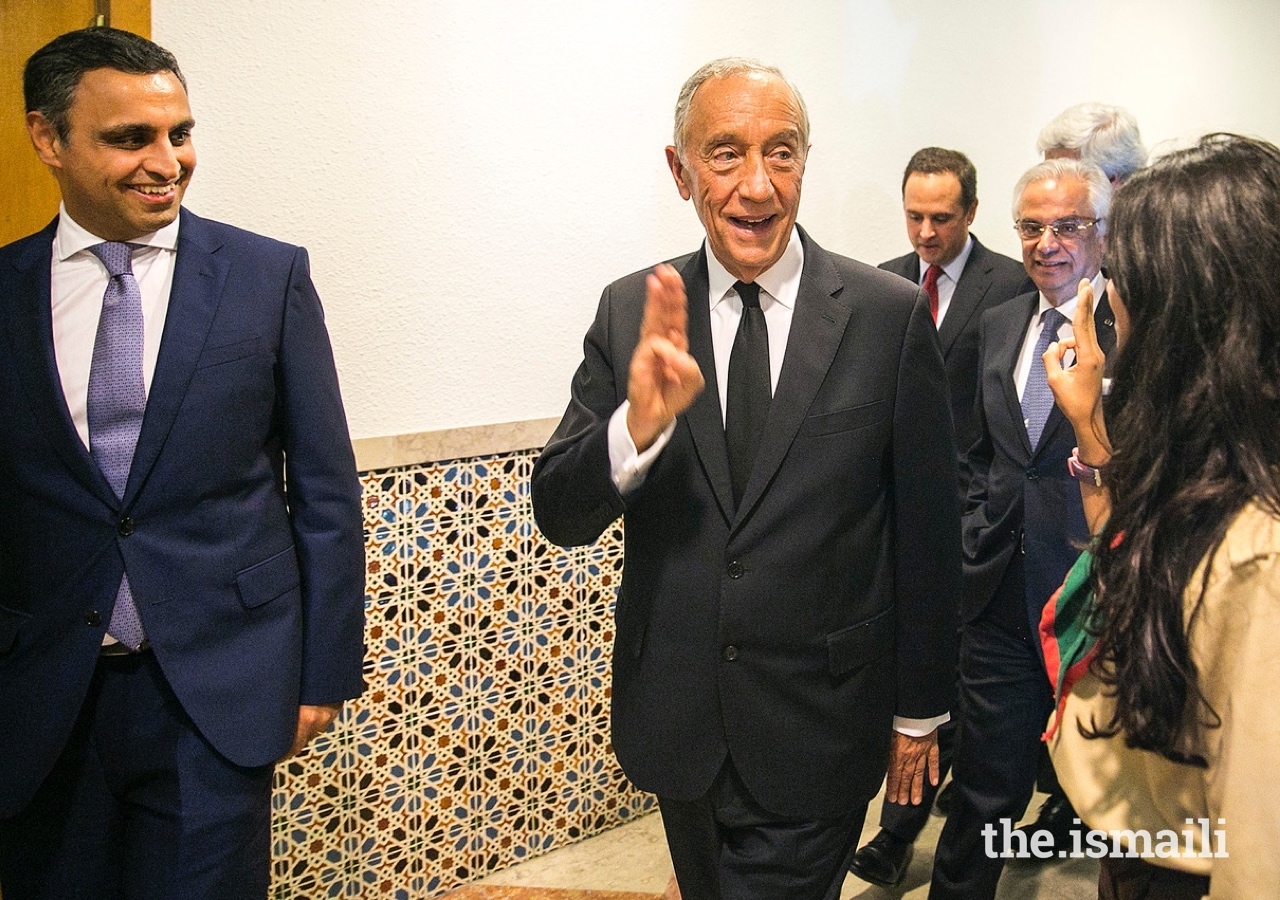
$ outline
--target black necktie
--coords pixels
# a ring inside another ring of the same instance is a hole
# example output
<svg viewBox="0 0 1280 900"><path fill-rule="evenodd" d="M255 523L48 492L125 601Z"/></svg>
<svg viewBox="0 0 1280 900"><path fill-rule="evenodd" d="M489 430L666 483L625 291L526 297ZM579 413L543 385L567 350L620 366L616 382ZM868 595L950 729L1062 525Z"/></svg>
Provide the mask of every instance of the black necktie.
<svg viewBox="0 0 1280 900"><path fill-rule="evenodd" d="M725 428L735 506L740 500L752 468L771 400L771 386L767 327L759 301L759 286L753 283L747 285L739 281L733 285L744 306L729 360Z"/></svg>

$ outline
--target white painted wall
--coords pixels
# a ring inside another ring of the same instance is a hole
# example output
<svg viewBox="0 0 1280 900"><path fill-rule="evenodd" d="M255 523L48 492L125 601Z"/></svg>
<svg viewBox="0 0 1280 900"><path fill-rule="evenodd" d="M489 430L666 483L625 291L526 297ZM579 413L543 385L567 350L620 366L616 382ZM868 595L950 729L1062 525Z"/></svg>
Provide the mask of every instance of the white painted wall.
<svg viewBox="0 0 1280 900"><path fill-rule="evenodd" d="M719 55L754 55L780 65L804 92L814 124L800 220L826 248L875 263L907 251L898 191L903 166L914 150L930 144L963 149L978 165L981 207L974 229L990 246L1017 255L1009 214L1011 185L1035 159L1034 140L1041 125L1067 105L1086 100L1119 103L1135 112L1149 146L1188 140L1207 130L1236 130L1280 142L1280 4L1273 0L743 0L549 0L535 3L463 0L153 0L153 36L176 53L191 83L201 167L187 200L193 210L309 247L333 337L353 436L366 437L560 415L600 289L615 277L694 248L702 235L691 205L680 200L664 164L672 107L681 82L702 63Z"/></svg>

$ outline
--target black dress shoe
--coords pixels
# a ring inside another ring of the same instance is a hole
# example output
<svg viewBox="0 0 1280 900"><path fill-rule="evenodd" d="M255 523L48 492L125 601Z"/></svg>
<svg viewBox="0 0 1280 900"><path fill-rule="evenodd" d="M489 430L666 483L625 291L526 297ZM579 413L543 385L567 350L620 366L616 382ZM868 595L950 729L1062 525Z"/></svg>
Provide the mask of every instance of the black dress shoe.
<svg viewBox="0 0 1280 900"><path fill-rule="evenodd" d="M1025 835L1027 847L1039 846L1046 850L1051 850L1052 854L1042 858L1057 858L1059 851L1073 849L1072 834L1077 831L1084 831L1086 827L1078 822L1076 813L1070 802L1061 791L1054 791L1041 806L1036 819L1033 823L1019 827L1014 831ZM1032 845L1036 832L1048 832L1053 838L1052 845Z"/></svg>
<svg viewBox="0 0 1280 900"><path fill-rule="evenodd" d="M850 866L850 872L865 881L887 887L895 887L903 881L913 855L913 844L898 837L882 828L878 834L855 854Z"/></svg>

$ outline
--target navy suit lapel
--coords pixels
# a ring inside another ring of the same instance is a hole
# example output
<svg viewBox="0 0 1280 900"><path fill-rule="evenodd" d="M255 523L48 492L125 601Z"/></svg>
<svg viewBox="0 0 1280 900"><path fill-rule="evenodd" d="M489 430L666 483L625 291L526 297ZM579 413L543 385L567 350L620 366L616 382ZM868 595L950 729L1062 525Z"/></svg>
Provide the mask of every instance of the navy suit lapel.
<svg viewBox="0 0 1280 900"><path fill-rule="evenodd" d="M50 278L53 239L57 224L57 219L31 241L17 265L17 280L11 284L11 302L4 304L11 317L5 329L11 337L14 355L34 416L44 430L49 443L75 478L104 502L114 507L118 501L109 483L97 467L75 428L62 387L53 342Z"/></svg>
<svg viewBox="0 0 1280 900"><path fill-rule="evenodd" d="M799 231L804 245L805 261L782 368L752 472L744 491L736 519L740 523L759 500L784 459L828 372L844 335L852 311L848 298L843 302L835 297L843 290L843 282L825 252Z"/></svg>
<svg viewBox="0 0 1280 900"><path fill-rule="evenodd" d="M990 320L1000 331L987 336L988 346L996 347L991 364L998 372L1009 417L1027 458L1031 457L1032 451L1014 378L1017 362L1027 330L1039 304L1039 293L1028 293L1019 298L1023 307L1019 316L996 317Z"/></svg>
<svg viewBox="0 0 1280 900"><path fill-rule="evenodd" d="M183 210L175 269L164 330L144 417L125 495L126 504L140 491L162 448L180 408L217 309L229 263L218 254L221 244L212 236L202 220Z"/></svg>
<svg viewBox="0 0 1280 900"><path fill-rule="evenodd" d="M703 249L692 256L681 272L688 300L688 329L689 351L698 363L705 380L705 387L682 417L726 521L732 521L734 509L731 481L715 365L708 297L709 289L704 245Z"/></svg>

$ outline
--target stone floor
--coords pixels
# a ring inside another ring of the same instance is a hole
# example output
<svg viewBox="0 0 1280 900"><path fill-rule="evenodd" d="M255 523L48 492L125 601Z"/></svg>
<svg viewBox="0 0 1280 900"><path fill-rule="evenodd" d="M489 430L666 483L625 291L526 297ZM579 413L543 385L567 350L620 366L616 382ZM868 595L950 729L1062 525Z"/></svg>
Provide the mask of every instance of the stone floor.
<svg viewBox="0 0 1280 900"><path fill-rule="evenodd" d="M476 884L447 895L450 900L661 900L671 871L659 814L655 813L611 831L495 874ZM1086 859L1073 859L1033 865L1020 864L1007 867L1000 886L997 900L1092 900L1096 895L1097 861ZM889 898L926 899L935 843L945 820L934 814L916 845L916 853L904 883L893 890L872 886L850 874L843 887L840 900L885 900ZM863 841L876 834L880 800L873 801ZM1042 798L1037 796L1031 806L1033 814Z"/></svg>

